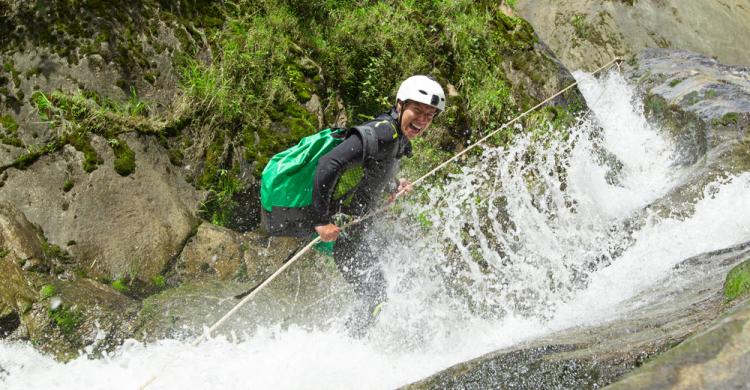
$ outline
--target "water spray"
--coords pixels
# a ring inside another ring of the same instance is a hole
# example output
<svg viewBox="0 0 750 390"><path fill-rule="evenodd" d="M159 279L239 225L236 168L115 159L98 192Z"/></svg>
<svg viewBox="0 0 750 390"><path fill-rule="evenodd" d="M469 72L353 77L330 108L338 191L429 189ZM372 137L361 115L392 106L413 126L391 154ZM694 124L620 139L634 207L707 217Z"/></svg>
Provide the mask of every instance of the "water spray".
<svg viewBox="0 0 750 390"><path fill-rule="evenodd" d="M279 268L262 282L246 292L238 295L237 298L243 299L190 344L194 347L210 337L212 333L222 325L241 308L276 278L303 256L318 243L322 241L319 236L300 249ZM416 186L448 165L466 154L471 150L480 145L502 130L514 124L532 112L579 84L578 80L504 124L497 129L491 132L412 182L412 186ZM404 189L395 194L393 200L386 205L348 223L341 227L344 230L383 213L391 208L399 198L407 193ZM592 72L592 76L600 73L616 64L619 67L623 59L620 57L616 57L609 62ZM137 389L145 389L157 379L159 375L154 375Z"/></svg>

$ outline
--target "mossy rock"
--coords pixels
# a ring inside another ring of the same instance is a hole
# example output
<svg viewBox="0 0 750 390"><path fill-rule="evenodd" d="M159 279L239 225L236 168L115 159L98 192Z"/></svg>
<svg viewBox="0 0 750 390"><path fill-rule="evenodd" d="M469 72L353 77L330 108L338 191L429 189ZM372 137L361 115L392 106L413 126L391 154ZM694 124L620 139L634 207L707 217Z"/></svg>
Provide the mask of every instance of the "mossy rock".
<svg viewBox="0 0 750 390"><path fill-rule="evenodd" d="M120 176L127 176L134 172L136 167L135 160L135 153L124 140L115 138L108 141L115 155L114 165L114 169Z"/></svg>
<svg viewBox="0 0 750 390"><path fill-rule="evenodd" d="M730 302L740 298L747 297L750 293L750 259L747 259L742 263L734 267L727 275L723 289L726 302Z"/></svg>

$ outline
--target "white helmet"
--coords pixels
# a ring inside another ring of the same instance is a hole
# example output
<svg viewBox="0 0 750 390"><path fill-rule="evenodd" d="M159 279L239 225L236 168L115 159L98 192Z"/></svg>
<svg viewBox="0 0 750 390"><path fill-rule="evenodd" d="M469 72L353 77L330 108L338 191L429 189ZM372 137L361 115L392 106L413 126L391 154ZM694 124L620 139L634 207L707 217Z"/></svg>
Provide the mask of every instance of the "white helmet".
<svg viewBox="0 0 750 390"><path fill-rule="evenodd" d="M445 110L446 101L444 92L440 84L428 76L420 75L416 75L410 77L403 81L399 88L396 96L397 100L405 102L410 100L429 105L436 108L440 112Z"/></svg>

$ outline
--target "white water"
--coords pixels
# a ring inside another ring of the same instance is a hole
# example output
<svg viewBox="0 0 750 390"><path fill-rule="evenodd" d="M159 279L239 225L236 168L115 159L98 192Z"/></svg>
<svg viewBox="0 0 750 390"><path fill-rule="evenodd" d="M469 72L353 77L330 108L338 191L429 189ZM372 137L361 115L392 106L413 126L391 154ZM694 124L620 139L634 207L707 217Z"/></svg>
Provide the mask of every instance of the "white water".
<svg viewBox="0 0 750 390"><path fill-rule="evenodd" d="M585 74L576 75L595 115L576 126L567 141L547 140L548 149L522 137L509 149L488 149L479 161L451 179L443 190L432 190L427 204L408 206L398 225L382 227L395 240L384 250L390 301L367 339L351 340L337 327L312 331L293 326L264 328L239 342L216 338L192 348L189 342L166 340L147 345L130 341L105 358L91 359L84 356L64 365L37 353L30 345L0 342L0 387L15 389L134 389L156 376L149 389L192 388L344 389L357 388L387 389L415 381L451 365L482 354L575 325L600 323L618 318L618 304L668 277L674 265L691 256L750 240L750 173L710 186L691 217L683 220L637 215L643 207L681 183L690 167L672 167L673 146L644 120L639 107L633 107L632 91L617 74L598 81ZM623 164L617 172L603 162L606 155L614 156ZM409 214L432 221L432 228L422 230ZM624 227L629 218L636 218L640 227L630 234ZM471 259L483 259L483 266Z"/></svg>

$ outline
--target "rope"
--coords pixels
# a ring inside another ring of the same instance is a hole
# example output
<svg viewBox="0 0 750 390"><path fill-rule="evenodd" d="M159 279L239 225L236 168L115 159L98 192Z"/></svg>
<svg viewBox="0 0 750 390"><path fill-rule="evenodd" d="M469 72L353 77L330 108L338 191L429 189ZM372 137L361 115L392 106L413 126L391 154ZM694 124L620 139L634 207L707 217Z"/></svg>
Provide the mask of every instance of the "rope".
<svg viewBox="0 0 750 390"><path fill-rule="evenodd" d="M300 250L262 283L256 287L222 317L192 343L191 346L196 346L205 339L209 338L211 333L222 325L235 313L243 306L257 295L260 291L305 254L316 244L322 239L318 236ZM503 125L497 129L491 132L452 157L434 168L430 171L412 182L412 186L415 186L465 154L491 137L565 92L569 90L579 83L576 81ZM391 208L397 199L404 195L407 191L401 190L395 194L393 200L386 205L376 210L350 222L341 227L342 230L378 215ZM622 61L621 57L615 57L614 59L592 72L592 74L596 74L608 68L614 64ZM158 376L154 375L138 389L144 389L156 380Z"/></svg>

